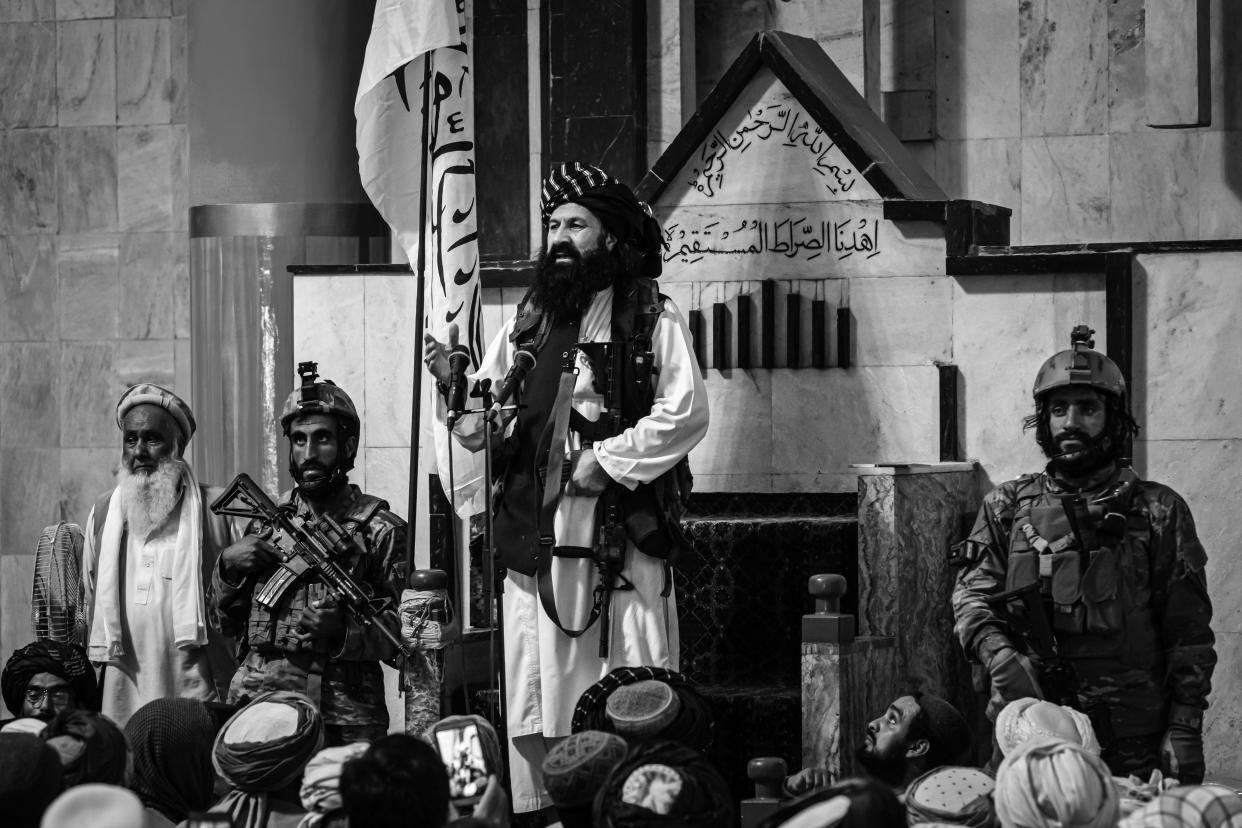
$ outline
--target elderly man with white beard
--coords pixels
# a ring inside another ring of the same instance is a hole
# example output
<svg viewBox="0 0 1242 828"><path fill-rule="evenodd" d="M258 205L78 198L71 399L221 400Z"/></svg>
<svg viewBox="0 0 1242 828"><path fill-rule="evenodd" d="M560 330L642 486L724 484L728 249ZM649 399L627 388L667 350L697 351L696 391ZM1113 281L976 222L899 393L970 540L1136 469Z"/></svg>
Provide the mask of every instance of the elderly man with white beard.
<svg viewBox="0 0 1242 828"><path fill-rule="evenodd" d="M137 709L153 699L173 696L215 702L225 697L235 666L233 642L210 628L207 618L211 573L220 552L240 536L230 520L212 514L207 507L221 491L199 484L182 454L196 427L190 408L173 393L154 384L138 384L127 390L118 403L116 419L122 433L121 461L116 474L117 486L97 499L87 520L83 558L83 576L88 607L88 657L102 666L101 711L122 726Z"/></svg>

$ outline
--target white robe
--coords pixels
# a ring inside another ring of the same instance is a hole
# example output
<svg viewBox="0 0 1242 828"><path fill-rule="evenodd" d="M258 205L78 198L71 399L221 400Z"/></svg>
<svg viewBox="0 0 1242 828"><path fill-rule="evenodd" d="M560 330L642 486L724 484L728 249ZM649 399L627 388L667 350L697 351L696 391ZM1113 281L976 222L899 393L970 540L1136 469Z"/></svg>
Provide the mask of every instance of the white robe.
<svg viewBox="0 0 1242 828"><path fill-rule="evenodd" d="M599 658L599 623L577 640L563 635L543 612L533 578L509 571L503 598L505 662L513 805L521 813L550 805L537 767L550 738L569 736L572 712L581 693L616 667L642 665L679 669L679 643L675 596L661 597L665 574L663 563L628 546L623 573L636 589L613 592L609 659ZM623 433L595 444L596 456L608 475L628 488L654 481L690 452L706 433L709 417L706 389L693 352L689 330L676 304L668 299L651 337L658 376L654 377L655 401L649 414ZM590 612L597 577L593 561L557 557L551 566L558 613L565 628L580 629ZM593 546L595 498L563 495L556 515L555 532L557 545ZM514 350L509 340L512 318L492 341L473 378L490 378L497 384L508 372ZM611 340L612 289L599 292L582 320L583 341ZM597 420L603 410L603 399L592 387L592 372L580 353L573 405L587 420ZM477 419L458 426L465 435L478 428ZM570 432L568 450L580 447L578 435Z"/></svg>

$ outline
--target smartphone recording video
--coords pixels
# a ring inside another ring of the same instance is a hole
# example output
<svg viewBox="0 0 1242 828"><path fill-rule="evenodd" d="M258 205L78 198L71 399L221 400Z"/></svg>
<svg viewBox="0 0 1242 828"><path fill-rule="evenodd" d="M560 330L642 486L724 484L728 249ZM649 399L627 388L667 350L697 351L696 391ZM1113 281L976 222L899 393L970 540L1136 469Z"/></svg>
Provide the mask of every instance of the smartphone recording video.
<svg viewBox="0 0 1242 828"><path fill-rule="evenodd" d="M487 786L489 770L484 759L476 723L468 723L460 726L435 731L437 749L448 772L450 785L450 796L457 805L472 804L481 798Z"/></svg>

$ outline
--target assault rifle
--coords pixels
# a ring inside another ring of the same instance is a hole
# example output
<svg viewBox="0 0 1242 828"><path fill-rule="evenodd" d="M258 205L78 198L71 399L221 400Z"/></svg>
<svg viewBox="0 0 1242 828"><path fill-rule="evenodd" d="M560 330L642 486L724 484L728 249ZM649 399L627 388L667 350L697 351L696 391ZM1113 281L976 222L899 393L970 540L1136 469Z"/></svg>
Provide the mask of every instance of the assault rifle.
<svg viewBox="0 0 1242 828"><path fill-rule="evenodd" d="M1045 610L1038 581L1023 587L998 593L987 598L986 602L998 615L1008 628L1007 632L1011 640L1020 647L1024 646L1041 661L1039 683L1047 700L1063 705L1078 708L1077 694L1078 680L1073 665L1058 654L1056 640ZM1023 608L1023 613L1014 612L1011 602L1018 602Z"/></svg>
<svg viewBox="0 0 1242 828"><path fill-rule="evenodd" d="M381 619L394 608L391 599L369 596L339 563L359 551L358 540L326 514L313 521L300 517L290 508L277 506L247 474L241 472L210 506L212 513L251 519L263 526L259 536L271 543L281 557L278 569L255 596L257 603L270 610L275 609L284 593L304 576L315 577L324 583L340 607L363 629L374 627L406 657L414 653Z"/></svg>

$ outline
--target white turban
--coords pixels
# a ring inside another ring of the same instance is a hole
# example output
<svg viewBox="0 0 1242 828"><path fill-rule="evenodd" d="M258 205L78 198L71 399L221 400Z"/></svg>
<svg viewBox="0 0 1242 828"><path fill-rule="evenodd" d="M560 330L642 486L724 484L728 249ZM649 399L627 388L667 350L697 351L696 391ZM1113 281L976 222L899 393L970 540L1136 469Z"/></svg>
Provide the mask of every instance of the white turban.
<svg viewBox="0 0 1242 828"><path fill-rule="evenodd" d="M1004 759L998 770L994 797L997 815L1003 828L1111 828L1116 825L1119 814L1118 794L1108 768L1100 758L1079 745L1062 741L1039 740L1025 743Z"/></svg>
<svg viewBox="0 0 1242 828"><path fill-rule="evenodd" d="M1024 698L1012 701L1002 709L997 718L995 732L1002 755L1008 756L1021 745L1034 740L1054 739L1081 745L1094 755L1100 755L1101 749L1090 721L1085 714L1072 708L1033 698Z"/></svg>

